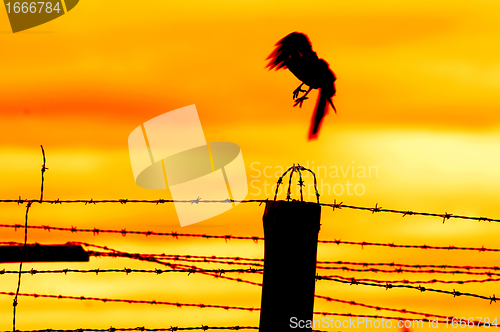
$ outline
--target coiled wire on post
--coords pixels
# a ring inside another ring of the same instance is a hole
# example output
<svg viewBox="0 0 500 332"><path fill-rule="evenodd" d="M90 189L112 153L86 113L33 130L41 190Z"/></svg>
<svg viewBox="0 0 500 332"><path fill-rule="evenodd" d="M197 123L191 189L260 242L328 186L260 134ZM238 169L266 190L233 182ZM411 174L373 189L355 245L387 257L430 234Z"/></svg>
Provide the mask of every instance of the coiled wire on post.
<svg viewBox="0 0 500 332"><path fill-rule="evenodd" d="M287 189L287 201L291 200L291 185L292 177L294 172L298 172L299 176L299 182L298 182L300 190L301 201L304 202L303 196L303 192L302 187L304 186L304 182L302 179L302 175L301 171L309 171L313 175L314 181L315 194L317 198L317 202L319 205L319 198L320 194L318 193L317 184L315 173L311 170L304 167L299 164L298 163L296 167L295 164L286 170L278 180L277 183L274 199L276 201L279 189L279 185L283 183L283 179L289 171L290 172L288 188Z"/></svg>

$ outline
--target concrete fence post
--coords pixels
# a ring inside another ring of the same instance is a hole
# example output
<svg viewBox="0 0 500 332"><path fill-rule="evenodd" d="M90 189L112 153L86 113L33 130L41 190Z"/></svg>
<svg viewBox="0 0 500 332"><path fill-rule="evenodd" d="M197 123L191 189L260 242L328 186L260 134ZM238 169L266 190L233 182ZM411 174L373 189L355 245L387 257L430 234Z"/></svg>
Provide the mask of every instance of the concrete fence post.
<svg viewBox="0 0 500 332"><path fill-rule="evenodd" d="M318 234L320 229L321 208L314 173L303 167L294 165L279 179L276 194L280 185L284 176L291 170L289 184L286 201L276 201L276 195L275 200L266 202L266 206L263 218L265 244L264 269L259 332L312 331L312 328L305 328L305 321L313 319ZM310 171L314 177L318 203L310 202L304 202L301 189L301 201L290 200L290 191L291 179L294 172L298 172L300 177L299 184L302 188L303 183L300 171Z"/></svg>

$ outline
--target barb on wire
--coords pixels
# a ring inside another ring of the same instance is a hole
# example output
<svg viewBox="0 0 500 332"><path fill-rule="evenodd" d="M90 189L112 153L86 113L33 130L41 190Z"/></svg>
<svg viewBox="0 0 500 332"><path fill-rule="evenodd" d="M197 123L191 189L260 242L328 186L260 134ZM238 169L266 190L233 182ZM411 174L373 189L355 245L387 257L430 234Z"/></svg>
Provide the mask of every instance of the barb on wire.
<svg viewBox="0 0 500 332"><path fill-rule="evenodd" d="M168 305L170 306L183 307L213 308L228 310L256 311L260 311L260 308L246 307L230 306L210 304L178 303L180 302L155 301L123 299L104 298L77 296L55 295L44 294L30 293L32 294L24 293L20 293L17 295L21 296L39 298L67 299L76 300L89 301L112 302L116 302L134 304ZM0 295L14 296L16 294L12 292L0 292Z"/></svg>

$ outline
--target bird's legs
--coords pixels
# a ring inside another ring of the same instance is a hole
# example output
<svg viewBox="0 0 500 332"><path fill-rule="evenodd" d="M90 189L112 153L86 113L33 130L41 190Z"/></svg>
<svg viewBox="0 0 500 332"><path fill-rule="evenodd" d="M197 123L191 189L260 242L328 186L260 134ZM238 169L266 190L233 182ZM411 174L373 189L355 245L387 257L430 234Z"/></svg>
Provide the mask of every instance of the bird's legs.
<svg viewBox="0 0 500 332"><path fill-rule="evenodd" d="M306 92L306 90L302 90L301 88L304 84L303 82L298 88L293 91L293 99L295 100L298 96L300 92Z"/></svg>
<svg viewBox="0 0 500 332"><path fill-rule="evenodd" d="M307 96L312 89L312 87L309 87L309 89L307 91L303 90L300 91L305 91L305 93L302 97L294 99L295 102L294 106L295 108L298 104L300 108L302 107L302 103L309 98ZM300 88L301 87L297 88L300 89Z"/></svg>

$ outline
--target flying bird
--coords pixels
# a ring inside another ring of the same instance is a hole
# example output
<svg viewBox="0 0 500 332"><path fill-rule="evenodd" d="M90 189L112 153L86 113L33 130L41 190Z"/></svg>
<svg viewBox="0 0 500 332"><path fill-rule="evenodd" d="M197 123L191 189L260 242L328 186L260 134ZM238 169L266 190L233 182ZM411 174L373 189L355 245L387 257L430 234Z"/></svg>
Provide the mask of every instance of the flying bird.
<svg viewBox="0 0 500 332"><path fill-rule="evenodd" d="M288 69L303 83L297 88L293 92L294 107L298 105L302 108L302 103L309 98L307 96L312 89L319 89L319 95L317 99L316 105L309 132L309 140L317 138L322 121L327 112L328 102L336 113L336 110L331 99L336 93L335 85L336 75L330 70L329 65L325 60L318 58L317 54L313 51L311 43L307 35L297 32L293 32L288 35L277 42L275 50L266 58L270 61L267 66L269 70ZM307 91L301 88L304 84L310 87ZM305 92L300 98L299 95L301 92Z"/></svg>

